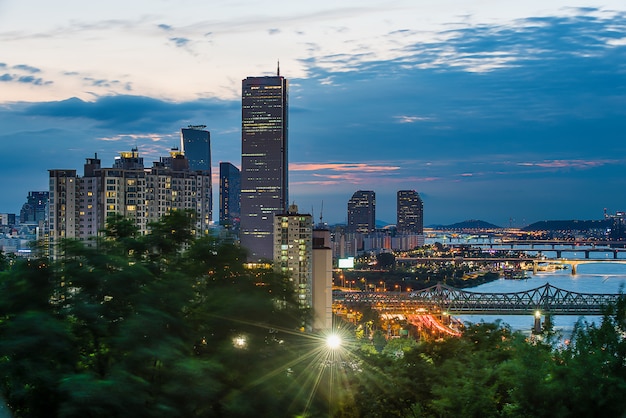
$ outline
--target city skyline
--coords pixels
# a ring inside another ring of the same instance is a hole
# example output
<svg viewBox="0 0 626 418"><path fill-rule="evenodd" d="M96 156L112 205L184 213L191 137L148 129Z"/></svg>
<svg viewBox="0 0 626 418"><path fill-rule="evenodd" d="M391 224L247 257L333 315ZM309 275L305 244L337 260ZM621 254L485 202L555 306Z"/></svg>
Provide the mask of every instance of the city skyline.
<svg viewBox="0 0 626 418"><path fill-rule="evenodd" d="M157 160L179 143L180 128L203 124L211 132L214 197L217 203L219 163L224 160L240 167L241 139L241 80L250 75L274 75L278 59L282 74L290 80L289 200L318 219L322 208L325 222L346 223L346 203L356 190L372 190L377 194L376 218L394 224L397 190L417 190L424 203L424 225L453 223L466 219L480 219L502 226L521 226L545 219L601 219L605 207L609 213L626 209L626 142L621 137L626 130L626 6L617 1L545 2L463 4L455 0L417 6L413 2L347 1L340 7L323 1L308 5L274 2L259 9L260 2L246 1L233 5L149 3L145 2L90 4L68 1L61 14L46 2L22 3L13 0L0 2L0 36L4 49L0 61L0 121L2 125L0 163L0 213L18 213L31 191L48 191L48 170L81 168L86 157L96 154L104 161L111 161L120 152L136 147L147 161Z"/></svg>

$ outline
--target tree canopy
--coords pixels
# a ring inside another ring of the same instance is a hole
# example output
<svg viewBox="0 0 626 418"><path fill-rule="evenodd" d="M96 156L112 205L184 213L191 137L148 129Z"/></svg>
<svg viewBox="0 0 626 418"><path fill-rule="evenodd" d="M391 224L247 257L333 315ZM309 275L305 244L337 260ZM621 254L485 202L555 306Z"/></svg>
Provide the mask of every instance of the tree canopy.
<svg viewBox="0 0 626 418"><path fill-rule="evenodd" d="M299 331L309 314L299 309L291 281L269 269L247 269L244 250L235 244L212 237L195 238L192 233L193 214L174 211L152 226L150 234L140 235L131 222L120 217L110 218L102 239L89 248L76 240L63 242L63 257L53 262L46 259L18 260L0 265L0 391L10 410L15 417L294 417L298 416L375 417L538 417L624 416L626 410L626 301L608 308L600 325L580 322L569 339L559 339L549 330L534 340L499 323L470 324L460 338L416 341L385 336L373 311L362 314L362 323L345 336L342 348L327 348L322 337Z"/></svg>
<svg viewBox="0 0 626 418"><path fill-rule="evenodd" d="M71 240L63 243L64 257L55 262L41 259L20 262L0 273L0 365L2 393L15 416L33 417L198 416L249 416L253 410L280 416L297 395L283 364L297 355L283 347L298 336L302 317L289 281L270 270L248 270L244 268L245 253L238 246L210 237L195 239L191 233L192 216L186 212L173 212L151 226L151 234L140 236L129 221L118 217L110 219L103 238L93 249ZM298 410L304 406L295 402L291 408Z"/></svg>

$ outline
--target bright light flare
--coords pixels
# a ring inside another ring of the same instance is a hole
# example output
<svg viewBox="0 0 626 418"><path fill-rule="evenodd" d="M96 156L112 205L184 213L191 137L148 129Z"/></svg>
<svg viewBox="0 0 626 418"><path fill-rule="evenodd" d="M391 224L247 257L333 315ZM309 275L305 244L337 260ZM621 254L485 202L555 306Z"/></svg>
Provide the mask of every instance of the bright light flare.
<svg viewBox="0 0 626 418"><path fill-rule="evenodd" d="M246 340L245 336L238 336L234 338L233 339L233 346L236 348L242 349L246 348L247 344L247 340Z"/></svg>
<svg viewBox="0 0 626 418"><path fill-rule="evenodd" d="M327 336L326 340L326 344L328 348L334 350L340 348L342 344L342 341L339 335L335 334L331 334Z"/></svg>

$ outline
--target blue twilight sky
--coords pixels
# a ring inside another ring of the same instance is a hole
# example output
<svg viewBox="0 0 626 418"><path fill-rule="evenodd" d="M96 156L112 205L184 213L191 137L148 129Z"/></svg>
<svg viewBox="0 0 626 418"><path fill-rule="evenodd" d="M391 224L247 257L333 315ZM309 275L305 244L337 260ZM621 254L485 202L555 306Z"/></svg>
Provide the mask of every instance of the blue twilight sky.
<svg viewBox="0 0 626 418"><path fill-rule="evenodd" d="M378 219L395 224L395 195L399 189L416 189L424 200L425 224L451 223L467 219L481 219L503 226L521 226L544 219L600 219L605 207L609 213L626 209L626 4L623 0L479 1L444 0L240 1L147 0L92 2L77 0L0 0L0 212L18 213L29 190L47 190L47 169L75 168L82 174L84 159L97 153L107 167L118 153L137 146L148 165L179 143L179 129L190 124L205 124L211 132L214 173L222 160L240 166L240 81L247 76L275 75L277 59L283 75L290 80L290 119L289 123L290 199L318 219L322 203L325 222L345 222L348 198L358 189L376 191Z"/></svg>

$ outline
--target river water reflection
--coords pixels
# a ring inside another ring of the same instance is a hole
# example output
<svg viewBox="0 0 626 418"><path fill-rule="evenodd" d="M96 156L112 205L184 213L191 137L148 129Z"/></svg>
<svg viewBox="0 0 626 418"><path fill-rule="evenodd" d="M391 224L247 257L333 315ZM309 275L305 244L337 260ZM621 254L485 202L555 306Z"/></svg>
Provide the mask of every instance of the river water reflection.
<svg viewBox="0 0 626 418"><path fill-rule="evenodd" d="M547 283L558 288L583 293L617 293L621 290L626 291L626 264L615 264L608 262L585 264L577 266L577 275L572 275L570 269L534 273L528 272L528 279L516 280L502 279L464 290L473 292L500 293L519 292L539 287ZM493 322L498 319L508 324L515 330L530 331L534 320L533 316L505 315L465 315L457 317L465 322ZM566 334L571 331L575 323L581 317L560 315L551 317L555 328ZM590 316L583 318L589 322L594 322L599 325L601 317Z"/></svg>

